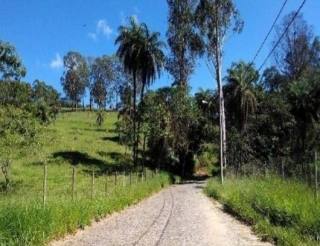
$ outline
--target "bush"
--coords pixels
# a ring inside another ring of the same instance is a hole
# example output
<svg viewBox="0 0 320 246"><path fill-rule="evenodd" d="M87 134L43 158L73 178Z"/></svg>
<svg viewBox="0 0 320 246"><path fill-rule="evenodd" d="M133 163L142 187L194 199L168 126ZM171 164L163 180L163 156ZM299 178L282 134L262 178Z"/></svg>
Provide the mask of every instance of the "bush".
<svg viewBox="0 0 320 246"><path fill-rule="evenodd" d="M200 152L197 157L196 166L196 171L199 172L205 172L210 175L214 175L213 176L217 175L220 169L219 168L217 156L215 153L217 153L216 146L213 144L206 144L202 145L199 152Z"/></svg>
<svg viewBox="0 0 320 246"><path fill-rule="evenodd" d="M11 186L10 171L11 162L14 157L23 152L28 148L29 148L31 144L35 143L37 131L37 125L35 120L33 116L29 113L24 110L17 108L13 106L6 106L0 109L0 163L1 171L4 177L5 183L0 186L5 190L9 190Z"/></svg>
<svg viewBox="0 0 320 246"><path fill-rule="evenodd" d="M104 115L103 110L99 110L97 113L97 117L96 122L99 127L101 127L104 121Z"/></svg>
<svg viewBox="0 0 320 246"><path fill-rule="evenodd" d="M31 99L32 89L30 85L30 84L24 82L16 81L0 81L0 104L5 105L12 105L20 108L25 106L26 105L31 103Z"/></svg>

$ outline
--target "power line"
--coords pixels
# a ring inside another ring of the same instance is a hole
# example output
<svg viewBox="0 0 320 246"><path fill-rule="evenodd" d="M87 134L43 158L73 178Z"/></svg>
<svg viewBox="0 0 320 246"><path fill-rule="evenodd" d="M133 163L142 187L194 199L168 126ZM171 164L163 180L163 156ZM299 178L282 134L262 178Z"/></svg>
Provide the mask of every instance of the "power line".
<svg viewBox="0 0 320 246"><path fill-rule="evenodd" d="M286 5L288 1L289 0L285 0L282 5L272 25L270 29L267 34L262 43L258 49L251 63L254 64L255 61L262 49L271 33L274 27L282 13L284 8Z"/></svg>
<svg viewBox="0 0 320 246"><path fill-rule="evenodd" d="M280 42L288 30L290 26L291 26L295 19L298 15L301 10L306 2L306 0L303 0L303 1L289 23L282 34L277 41L270 52L269 53L261 65L258 70L259 73L260 71L263 67L274 51L280 43Z"/></svg>

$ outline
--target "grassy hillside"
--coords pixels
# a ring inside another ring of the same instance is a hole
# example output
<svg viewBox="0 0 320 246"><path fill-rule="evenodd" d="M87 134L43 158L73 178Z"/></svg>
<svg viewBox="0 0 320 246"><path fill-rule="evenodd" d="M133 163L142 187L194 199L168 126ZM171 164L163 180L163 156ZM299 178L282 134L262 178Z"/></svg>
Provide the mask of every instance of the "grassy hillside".
<svg viewBox="0 0 320 246"><path fill-rule="evenodd" d="M169 183L169 178L167 174L161 173L155 175L148 170L147 175L147 181L143 181L141 177L134 171L131 176L123 174L124 167L129 167L130 153L125 146L119 144L114 128L117 117L116 113L106 113L103 126L98 128L95 122L96 114L88 112L61 113L56 122L44 129L38 145L23 154L17 153L11 168L12 189L9 193L1 192L0 197L0 245L39 245L89 224L92 219L98 219L109 213L123 208L128 205L136 202ZM43 195L44 163L47 163L47 200L45 208L42 203ZM74 200L72 200L72 166L76 172L74 186ZM115 172L106 175L107 170L117 170L117 177L114 176ZM2 175L0 181L4 181Z"/></svg>
<svg viewBox="0 0 320 246"><path fill-rule="evenodd" d="M251 177L253 178L228 179L223 186L216 179L212 179L205 188L208 195L217 199L225 205L226 210L237 216L248 223L253 225L255 231L259 233L264 239L273 240L278 245L319 245L320 233L320 206L315 200L312 190L304 184L294 181L285 181L276 177L259 178Z"/></svg>
<svg viewBox="0 0 320 246"><path fill-rule="evenodd" d="M17 195L30 199L37 198L41 199L42 184L43 178L43 162L46 161L48 168L48 186L49 192L48 197L60 194L70 189L72 170L72 164L77 168L77 183L79 194L82 184L84 187L91 183L91 176L89 175L92 170L101 171L112 165L129 165L130 154L125 154L126 150L125 147L117 142L117 137L114 131L114 124L116 120L116 113L106 113L104 125L99 129L95 123L96 114L88 112L61 113L56 122L44 129L39 144L25 154L19 155L14 159L11 171L11 178L13 182L13 198ZM5 198L9 198L8 194Z"/></svg>

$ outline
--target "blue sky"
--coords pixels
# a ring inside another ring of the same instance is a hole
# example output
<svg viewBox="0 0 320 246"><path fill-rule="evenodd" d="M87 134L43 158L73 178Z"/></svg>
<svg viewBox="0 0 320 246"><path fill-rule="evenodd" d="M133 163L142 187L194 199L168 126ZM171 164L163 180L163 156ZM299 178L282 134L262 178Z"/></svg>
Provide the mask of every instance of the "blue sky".
<svg viewBox="0 0 320 246"><path fill-rule="evenodd" d="M114 40L117 34L117 28L126 21L127 17L133 15L141 22L145 22L151 30L160 32L164 41L167 27L167 5L165 0L44 0L1 0L0 15L0 39L11 43L15 46L27 69L27 74L25 81L31 82L38 78L57 88L61 92L60 78L63 72L62 61L63 55L71 50L78 51L86 56L99 56L105 54L111 54L115 52ZM251 60L270 27L283 2L282 0L234 0L245 23L242 34L229 37L225 47L224 70L229 67L232 62L242 59L246 61ZM191 79L191 86L194 91L201 87L211 89L215 88L215 83L203 61L198 60L196 70ZM307 0L302 12L306 20L313 26L315 34L320 35L320 26L319 22L320 0ZM153 88L172 84L169 75L163 73L160 79L154 83ZM259 66L271 48L272 37L266 44L256 61ZM298 8L302 0L289 0L283 15Z"/></svg>

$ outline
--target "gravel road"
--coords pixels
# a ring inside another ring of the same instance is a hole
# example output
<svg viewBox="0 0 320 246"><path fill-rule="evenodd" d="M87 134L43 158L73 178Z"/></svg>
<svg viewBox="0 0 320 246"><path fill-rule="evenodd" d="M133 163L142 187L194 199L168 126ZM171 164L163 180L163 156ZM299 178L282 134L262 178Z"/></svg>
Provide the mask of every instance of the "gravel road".
<svg viewBox="0 0 320 246"><path fill-rule="evenodd" d="M59 241L53 242L51 246L72 245L104 245L145 245L152 246L163 245L168 246L183 245L217 245L215 246L230 245L271 245L267 243L260 242L258 238L251 232L250 228L244 225L229 215L223 212L220 204L211 200L204 195L202 189L204 182L191 182L185 184L172 186L158 193L136 205L129 208L119 213L114 214L73 235Z"/></svg>

